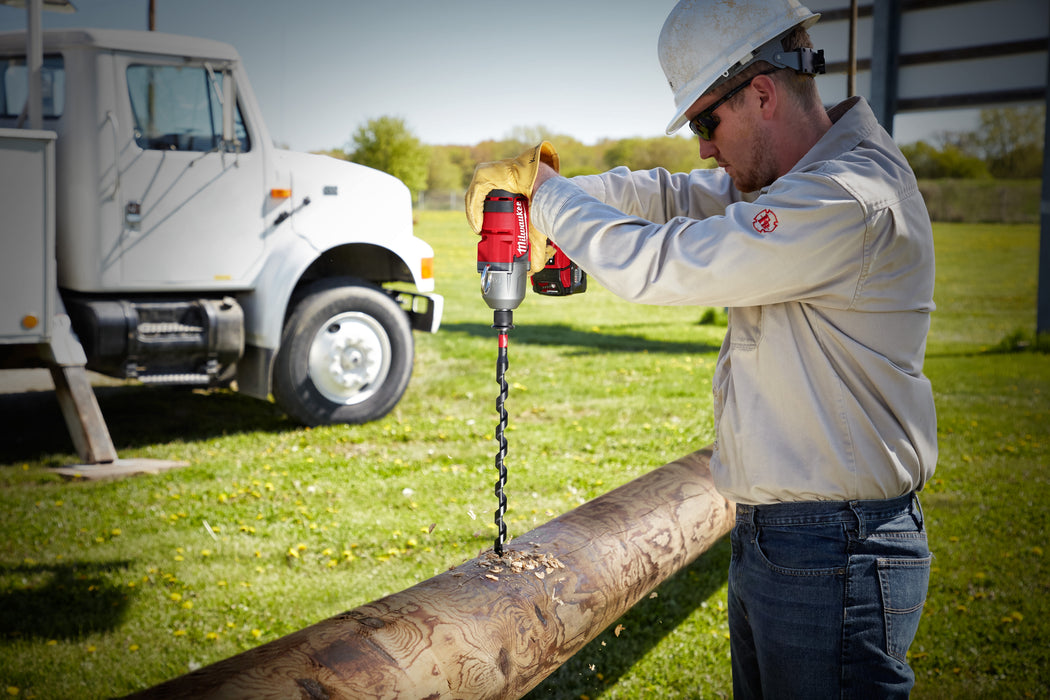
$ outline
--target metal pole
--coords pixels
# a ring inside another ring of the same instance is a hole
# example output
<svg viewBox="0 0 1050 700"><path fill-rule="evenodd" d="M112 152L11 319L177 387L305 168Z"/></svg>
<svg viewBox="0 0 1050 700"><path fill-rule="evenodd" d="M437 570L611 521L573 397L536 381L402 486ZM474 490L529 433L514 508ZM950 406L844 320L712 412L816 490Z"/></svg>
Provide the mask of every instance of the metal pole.
<svg viewBox="0 0 1050 700"><path fill-rule="evenodd" d="M901 8L900 0L875 0L873 8L873 38L871 68L871 107L880 124L892 135L894 118L896 110L898 85L897 78L898 65L897 60L900 44Z"/></svg>
<svg viewBox="0 0 1050 700"><path fill-rule="evenodd" d="M28 86L27 105L28 124L30 129L39 130L43 128L42 113L42 29L41 24L42 0L29 0L26 5L27 15L27 52L26 61Z"/></svg>
<svg viewBox="0 0 1050 700"><path fill-rule="evenodd" d="M851 0L849 26L849 35L848 60L849 64L847 78L847 98L856 96L857 47L858 0Z"/></svg>
<svg viewBox="0 0 1050 700"><path fill-rule="evenodd" d="M1050 343L1050 159L1047 155L1047 149L1050 145L1050 53L1048 53L1048 82L1045 100L1046 104L1046 115L1044 127L1044 151L1040 215L1040 236L1037 309L1037 318L1036 331L1038 344L1044 334L1047 336L1045 342Z"/></svg>

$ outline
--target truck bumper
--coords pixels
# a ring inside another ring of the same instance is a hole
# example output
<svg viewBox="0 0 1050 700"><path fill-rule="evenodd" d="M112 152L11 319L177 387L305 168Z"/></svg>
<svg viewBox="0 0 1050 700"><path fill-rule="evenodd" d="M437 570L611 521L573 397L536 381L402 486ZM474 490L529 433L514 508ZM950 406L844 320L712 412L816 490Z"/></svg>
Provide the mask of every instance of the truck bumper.
<svg viewBox="0 0 1050 700"><path fill-rule="evenodd" d="M435 293L423 294L398 290L387 290L390 294L401 306L409 317L412 330L433 333L439 329L442 317L444 301L443 296Z"/></svg>

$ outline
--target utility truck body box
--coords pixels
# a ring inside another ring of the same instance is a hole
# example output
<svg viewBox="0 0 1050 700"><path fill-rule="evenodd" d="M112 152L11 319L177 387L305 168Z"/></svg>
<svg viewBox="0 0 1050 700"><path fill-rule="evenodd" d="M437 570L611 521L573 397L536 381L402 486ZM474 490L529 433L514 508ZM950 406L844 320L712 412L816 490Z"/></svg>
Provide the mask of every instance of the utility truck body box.
<svg viewBox="0 0 1050 700"><path fill-rule="evenodd" d="M3 247L0 258L0 343L34 345L48 343L51 337L58 293L56 282L54 211L54 145L56 136L54 132L0 129L0 226L3 230Z"/></svg>

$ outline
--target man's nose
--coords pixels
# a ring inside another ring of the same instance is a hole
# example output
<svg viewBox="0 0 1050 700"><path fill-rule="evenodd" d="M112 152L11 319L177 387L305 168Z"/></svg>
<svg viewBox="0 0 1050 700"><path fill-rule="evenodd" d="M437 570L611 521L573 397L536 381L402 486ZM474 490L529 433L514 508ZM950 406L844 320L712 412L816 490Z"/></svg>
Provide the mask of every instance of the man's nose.
<svg viewBox="0 0 1050 700"><path fill-rule="evenodd" d="M710 158L714 158L718 152L718 148L714 146L712 142L701 139L698 136L700 158L705 160Z"/></svg>

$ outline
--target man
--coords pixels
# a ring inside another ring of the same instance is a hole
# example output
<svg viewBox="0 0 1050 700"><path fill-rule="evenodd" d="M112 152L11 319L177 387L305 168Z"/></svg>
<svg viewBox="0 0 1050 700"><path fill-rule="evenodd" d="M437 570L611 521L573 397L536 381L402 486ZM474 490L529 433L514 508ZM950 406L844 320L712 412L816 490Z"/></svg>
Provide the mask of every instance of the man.
<svg viewBox="0 0 1050 700"><path fill-rule="evenodd" d="M915 679L905 657L923 613L931 560L917 493L932 475L936 460L936 421L931 388L922 371L933 294L934 256L929 217L908 164L862 98L851 99L825 112L812 77L823 69L823 53L811 50L806 29L818 18L795 0L681 0L671 13L660 36L659 54L677 104L668 134L688 123L699 138L699 156L716 159L719 168L685 173L612 171L569 181L556 174L557 156L546 142L515 160L479 165L467 197L468 220L479 230L483 195L495 187L529 194L537 250L548 236L587 272L619 297L650 304L691 304L729 307L729 324L713 380L716 441L711 466L717 488L737 506L728 592L734 695L739 698L907 697Z"/></svg>

